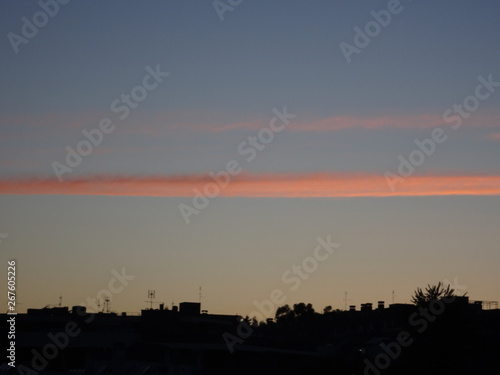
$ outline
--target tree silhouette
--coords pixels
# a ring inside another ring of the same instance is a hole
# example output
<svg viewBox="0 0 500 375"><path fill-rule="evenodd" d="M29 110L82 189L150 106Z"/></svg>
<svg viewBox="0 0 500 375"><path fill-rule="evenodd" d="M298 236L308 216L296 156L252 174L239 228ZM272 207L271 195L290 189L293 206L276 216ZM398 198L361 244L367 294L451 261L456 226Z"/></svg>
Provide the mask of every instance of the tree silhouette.
<svg viewBox="0 0 500 375"><path fill-rule="evenodd" d="M414 304L418 306L425 306L433 300L437 300L443 298L455 296L455 290L449 285L445 288L443 282L438 282L438 284L432 286L428 284L424 291L420 288L416 289L411 299Z"/></svg>
<svg viewBox="0 0 500 375"><path fill-rule="evenodd" d="M275 319L277 320L281 320L279 319L284 318L291 315L291 310L289 305L287 304L286 304L283 306L278 307L275 314Z"/></svg>
<svg viewBox="0 0 500 375"><path fill-rule="evenodd" d="M313 309L312 304L308 303L307 306L305 303L301 302L302 303L294 304L293 308L293 312L295 316L299 318L313 315L315 312L314 307Z"/></svg>
<svg viewBox="0 0 500 375"><path fill-rule="evenodd" d="M315 311L311 303L306 304L302 302L293 305L293 309L288 304L278 307L275 314L275 318L277 322L295 322L305 320L315 316Z"/></svg>

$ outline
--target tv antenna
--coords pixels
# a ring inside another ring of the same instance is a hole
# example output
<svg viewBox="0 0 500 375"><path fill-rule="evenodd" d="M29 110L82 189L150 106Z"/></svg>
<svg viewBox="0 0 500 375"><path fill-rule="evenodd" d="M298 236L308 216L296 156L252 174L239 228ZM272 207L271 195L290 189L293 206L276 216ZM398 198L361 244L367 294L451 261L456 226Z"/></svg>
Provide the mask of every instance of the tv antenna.
<svg viewBox="0 0 500 375"><path fill-rule="evenodd" d="M148 290L148 297L149 301L145 301L150 303L150 310L154 309L153 308L153 303L155 303L157 302L154 302L155 294L155 290Z"/></svg>
<svg viewBox="0 0 500 375"><path fill-rule="evenodd" d="M202 288L200 285L199 290L199 302L201 305L202 293Z"/></svg>
<svg viewBox="0 0 500 375"><path fill-rule="evenodd" d="M392 290L392 304L396 303L395 302L395 298L398 296L396 295L394 290Z"/></svg>
<svg viewBox="0 0 500 375"><path fill-rule="evenodd" d="M7 309L6 313L17 313L17 307L18 305L22 305L23 304L16 301L14 306L8 304L12 301L6 301L7 305ZM16 296L17 298L17 293Z"/></svg>
<svg viewBox="0 0 500 375"><path fill-rule="evenodd" d="M110 303L110 298L108 297L106 297L104 301L103 312L108 313L110 312L109 301Z"/></svg>
<svg viewBox="0 0 500 375"><path fill-rule="evenodd" d="M58 307L62 307L62 298L63 298L61 294L59 298L59 303Z"/></svg>
<svg viewBox="0 0 500 375"><path fill-rule="evenodd" d="M344 311L347 311L347 302L350 301L352 300L347 298L348 293L349 292L345 291L344 296Z"/></svg>

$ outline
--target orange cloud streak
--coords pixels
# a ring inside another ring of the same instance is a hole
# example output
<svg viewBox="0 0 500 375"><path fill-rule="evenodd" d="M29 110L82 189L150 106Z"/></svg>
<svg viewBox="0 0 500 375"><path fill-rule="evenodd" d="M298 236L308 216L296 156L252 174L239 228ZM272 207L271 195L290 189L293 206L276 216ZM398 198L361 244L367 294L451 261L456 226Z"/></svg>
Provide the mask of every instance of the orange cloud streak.
<svg viewBox="0 0 500 375"><path fill-rule="evenodd" d="M323 118L302 118L298 115L287 127L287 131L298 132L330 132L345 129L421 129L452 126L443 120L442 113L425 113L423 114L391 114L381 115L377 114L361 116L347 115L334 116ZM120 126L116 131L122 133L139 133L149 135L164 135L174 131L197 131L211 133L216 133L237 130L257 131L264 127L269 126L269 122L273 115L264 116L260 115L258 120L254 119L227 123L221 120L225 115L174 112L169 111L168 113L158 113L145 120L138 126ZM83 113L71 115L52 114L36 115L0 115L0 124L19 127L27 127L38 130L62 131L96 127L100 119L104 117L113 117L108 113ZM476 113L464 121L469 128L484 128L500 126L500 114L496 111L484 110L480 113ZM30 137L29 132L17 134L0 134L0 139L5 139L23 137ZM289 113L296 114L292 107L287 109Z"/></svg>
<svg viewBox="0 0 500 375"><path fill-rule="evenodd" d="M320 119L302 120L298 118L293 120L287 127L287 131L298 132L331 132L346 129L364 129L368 130L381 129L429 129L437 127L441 127L446 128L452 125L444 121L441 114L421 114L419 115L411 115L355 116L336 116ZM267 121L247 121L221 125L204 125L206 124L193 125L192 130L197 130L207 132L221 132L235 130L249 130L256 131L269 125ZM482 115L477 114L466 120L468 128L486 128L500 125L500 115Z"/></svg>
<svg viewBox="0 0 500 375"><path fill-rule="evenodd" d="M214 190L213 180L209 177L200 175L176 176L129 177L125 176L111 177L95 176L68 180L60 183L54 179L22 179L0 180L0 194L59 195L91 195L136 196L193 197L196 189L201 192L206 191L210 194L226 197L292 197L296 198L319 197L371 197L416 196L477 195L487 196L500 195L500 176L482 175L436 175L412 176L395 185L395 192L391 191L382 175L372 174L328 173L300 174L273 174L244 174L232 178L229 184L224 188Z"/></svg>

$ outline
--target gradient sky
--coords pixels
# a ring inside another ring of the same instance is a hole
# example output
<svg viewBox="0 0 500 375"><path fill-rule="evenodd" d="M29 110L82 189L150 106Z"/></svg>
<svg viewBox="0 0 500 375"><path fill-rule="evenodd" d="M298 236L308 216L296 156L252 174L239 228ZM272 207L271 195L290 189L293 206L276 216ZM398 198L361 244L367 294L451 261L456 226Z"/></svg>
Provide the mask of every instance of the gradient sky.
<svg viewBox="0 0 500 375"><path fill-rule="evenodd" d="M251 302L267 299L274 288L285 291L286 303L311 302L318 311L327 305L344 309L344 291L348 291L349 304L385 301L408 302L415 287L457 277L472 299L500 300L500 235L498 229L500 209L500 84L485 86L484 81L500 82L500 4L496 1L402 1L386 26L346 62L340 44L355 45L355 27L364 30L377 12L388 8L389 1L244 1L219 17L212 1L69 1L33 36L13 49L10 32L23 37L23 23L42 11L38 2L0 2L0 205L0 273L6 272L8 259L17 258L19 310L51 304L79 304L106 287L114 268L137 277L111 301L111 310L133 312L146 306L147 289L155 289L157 302L198 301L198 287L202 286L202 305L212 313L246 314L255 309ZM231 160L242 169L187 225L178 205L193 205L194 188L202 191L210 181L209 172L223 171ZM317 237L328 237L341 246L293 291L282 280L283 273L313 254ZM107 117L115 128L59 182L52 163L65 163L67 147L74 148ZM122 120L111 104L142 83L149 67L170 73ZM249 160L248 139L264 129L283 108L295 117ZM442 141L406 176L397 175L402 158L408 160L418 144L440 132ZM400 178L391 190L384 176L389 172ZM454 106L475 106L462 116Z"/></svg>

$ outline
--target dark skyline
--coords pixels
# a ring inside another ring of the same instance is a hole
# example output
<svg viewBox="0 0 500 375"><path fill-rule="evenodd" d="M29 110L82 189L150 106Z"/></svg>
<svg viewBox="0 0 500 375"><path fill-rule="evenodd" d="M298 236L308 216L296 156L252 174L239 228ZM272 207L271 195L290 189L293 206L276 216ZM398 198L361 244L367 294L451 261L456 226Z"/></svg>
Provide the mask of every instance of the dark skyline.
<svg viewBox="0 0 500 375"><path fill-rule="evenodd" d="M18 310L23 313L30 306L58 305L60 295L68 306L91 302L107 289L115 311L141 311L145 290L156 289L156 299L168 306L182 300L197 301L199 286L203 288L203 306L213 314L248 314L268 299L274 306L303 302L343 309L346 290L350 304L360 305L374 298L404 303L418 284L457 279L476 300L500 300L499 252L500 172L500 99L499 4L495 1L297 1L143 2L127 1L88 2L45 0L0 3L0 78L0 262L17 259ZM108 284L123 270L134 279ZM340 245L329 253L317 238Z"/></svg>
<svg viewBox="0 0 500 375"><path fill-rule="evenodd" d="M494 354L498 349L499 319L500 309L484 310L481 302L474 302L450 289L428 286L425 290L414 294L416 305L404 304L363 304L360 310L351 305L348 311L333 310L330 305L319 312L310 304L303 303L279 306L274 319L258 322L252 318L205 313L198 302L182 302L170 309L162 305L157 308L143 309L140 316L111 313L92 313L82 306L29 309L28 313L15 315L16 325L15 359L19 373L32 373L49 374L53 371L79 371L91 374L104 373L169 373L177 371L193 374L255 373L272 374L279 368L290 374L321 373L377 375L381 374L416 373L436 374L443 373L488 375L495 373ZM8 370L7 365L2 365L1 370Z"/></svg>

